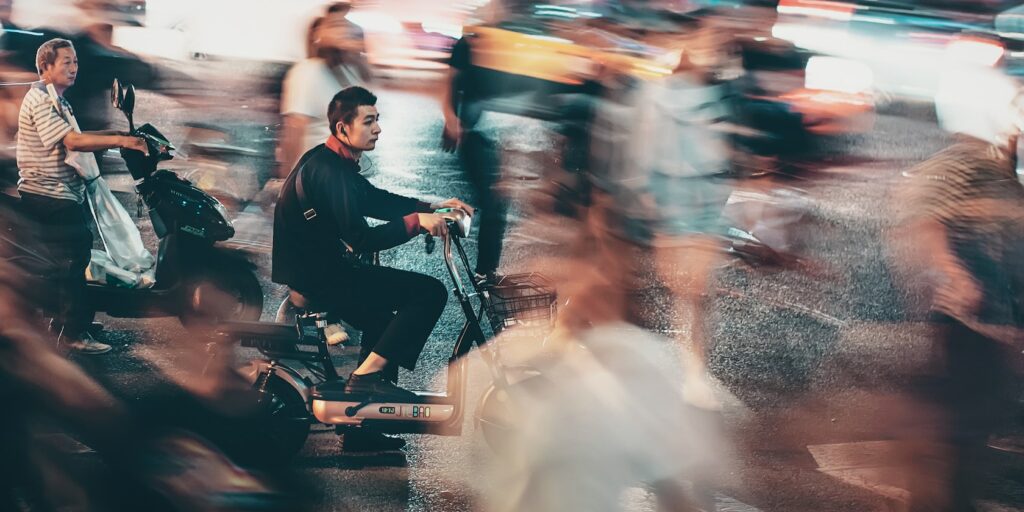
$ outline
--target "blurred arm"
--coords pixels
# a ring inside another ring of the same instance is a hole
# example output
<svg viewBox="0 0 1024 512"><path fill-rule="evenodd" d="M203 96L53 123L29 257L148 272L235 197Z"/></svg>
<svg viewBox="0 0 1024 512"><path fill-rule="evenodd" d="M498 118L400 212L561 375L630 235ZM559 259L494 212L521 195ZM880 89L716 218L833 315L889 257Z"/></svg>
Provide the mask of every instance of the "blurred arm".
<svg viewBox="0 0 1024 512"><path fill-rule="evenodd" d="M283 118L283 124L280 136L277 177L282 178L287 177L303 153L303 144L307 128L313 118L300 114L285 114Z"/></svg>
<svg viewBox="0 0 1024 512"><path fill-rule="evenodd" d="M140 143L144 149L145 145L138 138L127 136L106 134L103 132L87 132L79 133L72 131L67 134L63 139L63 143L68 150L82 152L92 152L118 148L139 149Z"/></svg>
<svg viewBox="0 0 1024 512"><path fill-rule="evenodd" d="M442 97L442 111L446 126L457 126L459 122L455 109L454 85L459 77L460 70L455 68L449 68L447 80L444 81L444 85Z"/></svg>

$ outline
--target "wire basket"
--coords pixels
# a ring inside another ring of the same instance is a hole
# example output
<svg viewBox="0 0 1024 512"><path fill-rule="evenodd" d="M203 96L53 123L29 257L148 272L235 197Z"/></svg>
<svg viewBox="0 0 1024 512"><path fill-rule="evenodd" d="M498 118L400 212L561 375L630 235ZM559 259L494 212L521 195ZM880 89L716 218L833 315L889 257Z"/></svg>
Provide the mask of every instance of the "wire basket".
<svg viewBox="0 0 1024 512"><path fill-rule="evenodd" d="M536 273L505 275L497 283L486 290L484 296L484 304L491 327L495 335L514 328L517 333L527 334L547 331L553 326L556 310L556 296L555 289L547 279Z"/></svg>

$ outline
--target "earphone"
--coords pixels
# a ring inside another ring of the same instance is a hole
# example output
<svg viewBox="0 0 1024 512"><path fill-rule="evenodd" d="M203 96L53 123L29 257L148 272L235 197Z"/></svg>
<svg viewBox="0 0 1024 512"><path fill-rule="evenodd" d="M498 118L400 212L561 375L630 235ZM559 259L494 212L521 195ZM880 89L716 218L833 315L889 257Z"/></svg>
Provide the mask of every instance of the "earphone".
<svg viewBox="0 0 1024 512"><path fill-rule="evenodd" d="M337 125L337 129L339 134L339 138L340 140L340 135L344 135L346 142L351 145L351 141L349 139L346 131L343 124L339 122ZM368 163L367 167L363 168L361 172L367 173L371 172L374 168L374 164L372 160L367 155L363 155L363 159L364 157Z"/></svg>

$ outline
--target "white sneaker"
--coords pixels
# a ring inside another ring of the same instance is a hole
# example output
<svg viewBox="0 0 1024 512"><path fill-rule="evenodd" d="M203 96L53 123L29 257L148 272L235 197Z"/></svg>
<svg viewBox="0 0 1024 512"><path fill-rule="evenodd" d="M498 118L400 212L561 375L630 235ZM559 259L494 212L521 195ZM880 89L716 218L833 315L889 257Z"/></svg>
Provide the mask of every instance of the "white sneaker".
<svg viewBox="0 0 1024 512"><path fill-rule="evenodd" d="M337 323L328 324L324 329L327 340L328 346L334 346L348 342L350 340L350 336L343 326Z"/></svg>
<svg viewBox="0 0 1024 512"><path fill-rule="evenodd" d="M92 335L86 332L81 335L79 339L63 341L63 344L70 349L82 354L89 355L96 355L108 353L113 349L110 345L95 340Z"/></svg>

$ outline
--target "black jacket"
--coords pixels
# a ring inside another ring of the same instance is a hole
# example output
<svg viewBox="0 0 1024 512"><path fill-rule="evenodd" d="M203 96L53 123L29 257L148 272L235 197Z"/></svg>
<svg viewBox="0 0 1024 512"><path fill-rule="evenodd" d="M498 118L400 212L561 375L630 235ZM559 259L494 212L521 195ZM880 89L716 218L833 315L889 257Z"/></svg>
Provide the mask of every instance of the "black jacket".
<svg viewBox="0 0 1024 512"><path fill-rule="evenodd" d="M418 233L418 223L402 218L414 213L430 211L429 204L377 188L361 175L357 162L341 155L322 144L305 153L282 186L275 211L272 258L272 280L298 290L314 290L324 273L342 271L355 267L352 259L344 257L347 244L355 253L369 253L388 249L403 244ZM317 211L318 217L313 223L305 219L295 191L295 181L301 174L308 203ZM381 225L370 227L365 217L389 221Z"/></svg>

